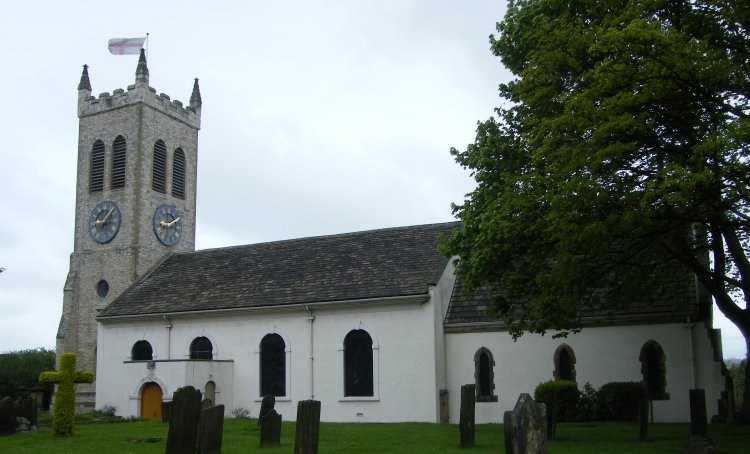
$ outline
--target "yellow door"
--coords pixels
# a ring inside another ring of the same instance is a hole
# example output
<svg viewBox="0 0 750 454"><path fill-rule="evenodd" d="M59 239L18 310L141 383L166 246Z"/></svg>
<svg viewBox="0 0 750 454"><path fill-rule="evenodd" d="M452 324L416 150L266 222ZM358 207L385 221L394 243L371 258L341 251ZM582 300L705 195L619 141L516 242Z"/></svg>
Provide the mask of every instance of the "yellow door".
<svg viewBox="0 0 750 454"><path fill-rule="evenodd" d="M157 384L152 382L147 384L142 388L141 403L141 417L153 420L161 421L162 417L162 392L161 387Z"/></svg>

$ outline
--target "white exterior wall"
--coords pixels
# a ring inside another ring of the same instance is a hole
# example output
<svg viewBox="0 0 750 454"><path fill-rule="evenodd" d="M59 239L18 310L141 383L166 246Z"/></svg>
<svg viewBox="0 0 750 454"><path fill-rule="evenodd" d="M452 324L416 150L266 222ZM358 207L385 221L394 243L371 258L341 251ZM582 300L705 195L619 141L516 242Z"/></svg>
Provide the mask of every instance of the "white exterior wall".
<svg viewBox="0 0 750 454"><path fill-rule="evenodd" d="M189 384L203 391L206 381L213 380L217 386L217 404L225 404L227 414L239 407L249 409L252 416L257 416L261 401L259 393L259 347L261 339L268 333L278 333L285 341L287 351L288 397L277 397L275 408L286 420L295 419L297 401L313 398L321 401L321 421L397 422L404 421L436 422L438 417L438 395L435 354L437 338L433 301L422 303L311 308L313 318L305 309L194 317L171 317L171 329L166 329L166 321L136 321L99 323L99 342L96 385L97 389L96 406L115 405L120 416L138 415L140 410L139 392L144 383L153 381L161 385L165 400L169 400L176 389ZM343 393L343 341L349 330L366 329L373 339L374 394L373 398L344 398ZM190 343L197 336L206 336L213 344L215 361L187 361ZM155 368L149 371L145 364L128 362L133 344L142 339L149 341L154 351ZM449 295L443 295L439 285L430 292L444 305ZM312 327L312 356L310 351ZM189 368L193 364L204 367Z"/></svg>
<svg viewBox="0 0 750 454"><path fill-rule="evenodd" d="M693 347L702 360L696 361L695 370L691 367L690 330L681 324L639 325L584 328L582 332L564 339L553 339L551 333L545 336L525 334L515 343L507 332L451 333L446 335L451 422L459 422L460 386L474 383L474 355L479 348L487 347L494 357L494 384L498 402L476 402L476 423L502 423L504 411L512 410L520 393L533 394L537 384L553 379L555 350L564 342L574 351L576 379L580 390L587 381L596 388L613 381L642 381L641 365L639 358L642 346L649 340L657 341L663 349L666 359L666 391L670 396L669 400L653 402L654 419L658 422L689 422L689 389L699 385L706 390L706 404L709 418L718 412L718 402L723 383L719 363L713 360L708 334L703 324L693 325ZM694 370L699 379L695 386L692 379Z"/></svg>

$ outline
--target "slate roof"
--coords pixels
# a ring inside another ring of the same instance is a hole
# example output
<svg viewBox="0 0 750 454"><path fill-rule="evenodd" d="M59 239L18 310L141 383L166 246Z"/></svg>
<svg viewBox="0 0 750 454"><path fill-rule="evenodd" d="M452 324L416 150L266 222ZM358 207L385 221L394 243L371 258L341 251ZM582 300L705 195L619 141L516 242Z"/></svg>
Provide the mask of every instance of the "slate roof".
<svg viewBox="0 0 750 454"><path fill-rule="evenodd" d="M310 303L360 300L412 295L427 295L429 284L434 284L449 260L437 251L439 236L448 234L460 224L455 222L376 230L214 249L171 255L140 281L132 286L99 313L98 318L125 316L272 307Z"/></svg>

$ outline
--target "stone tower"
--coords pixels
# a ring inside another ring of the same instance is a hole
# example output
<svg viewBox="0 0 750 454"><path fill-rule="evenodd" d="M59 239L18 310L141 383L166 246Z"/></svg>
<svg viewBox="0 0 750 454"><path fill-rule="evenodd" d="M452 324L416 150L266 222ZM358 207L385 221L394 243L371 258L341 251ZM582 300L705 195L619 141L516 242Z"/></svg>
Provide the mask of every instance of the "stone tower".
<svg viewBox="0 0 750 454"><path fill-rule="evenodd" d="M97 312L171 253L193 251L195 246L197 147L202 103L197 78L187 107L149 86L149 75L144 50L141 48L134 85L93 97L86 64L78 87L78 106L79 128L74 245L70 260L70 268L64 288L63 310L57 336L57 355L67 352L78 353L78 370L96 371ZM94 409L95 385L77 385L77 410Z"/></svg>

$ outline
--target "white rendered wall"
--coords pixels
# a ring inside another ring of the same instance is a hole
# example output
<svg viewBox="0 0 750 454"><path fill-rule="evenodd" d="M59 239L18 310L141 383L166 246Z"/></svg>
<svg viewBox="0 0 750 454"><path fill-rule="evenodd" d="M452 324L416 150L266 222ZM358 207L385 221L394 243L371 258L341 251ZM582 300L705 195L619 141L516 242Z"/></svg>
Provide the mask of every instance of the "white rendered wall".
<svg viewBox="0 0 750 454"><path fill-rule="evenodd" d="M487 347L491 352L495 360L494 373L495 392L499 402L476 402L476 423L502 423L504 411L512 410L520 393L532 394L538 384L553 379L555 350L564 342L574 351L576 379L580 390L587 381L597 388L606 383L616 381L642 381L641 366L639 359L641 348L649 339L658 342L663 349L666 359L666 390L671 399L653 402L654 418L657 422L689 422L689 390L696 385L705 388L708 417L718 413L718 403L723 382L719 363L713 360L707 331L701 322L693 326L693 347L698 358L693 369L691 365L690 330L683 324L640 325L588 328L565 339L552 339L551 333L544 336L526 334L515 343L507 332L454 333L446 335L451 422L459 422L460 386L474 383L474 354L480 347ZM697 384L693 384L694 369L699 380Z"/></svg>
<svg viewBox="0 0 750 454"><path fill-rule="evenodd" d="M217 383L217 403L225 404L227 415L234 408L247 408L255 418L260 407L259 380L259 343L267 333L279 333L286 342L288 379L287 397L277 397L275 407L285 420L295 419L297 401L313 398L321 401L321 420L326 421L370 421L383 422L410 421L435 422L438 417L435 350L437 337L433 302L395 305L335 307L306 310L258 312L207 317L171 318L171 329L166 328L166 321L99 323L99 343L97 369L97 409L107 404L116 405L119 415L139 415L139 389L147 380L161 384L167 401L176 389L190 383L202 390L209 377ZM343 339L350 330L359 328L367 330L373 339L374 377L375 396L371 398L344 398L343 393ZM229 363L207 362L220 364L209 371L201 371L193 376L184 365L201 362L183 361L162 362L162 360L187 360L191 341L198 336L207 336L214 346L214 360L233 360ZM147 370L145 364L128 362L132 345L140 339L148 340L154 349L155 369ZM442 300L447 297L433 287L432 293ZM312 329L312 356L310 350Z"/></svg>

